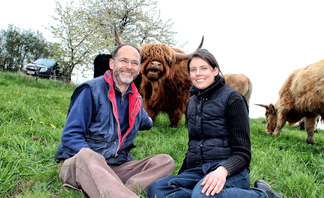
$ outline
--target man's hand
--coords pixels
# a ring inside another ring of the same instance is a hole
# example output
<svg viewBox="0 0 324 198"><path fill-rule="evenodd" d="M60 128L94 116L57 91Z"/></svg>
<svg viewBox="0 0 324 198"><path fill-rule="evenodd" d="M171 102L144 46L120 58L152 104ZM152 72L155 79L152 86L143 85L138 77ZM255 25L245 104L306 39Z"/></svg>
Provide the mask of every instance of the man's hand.
<svg viewBox="0 0 324 198"><path fill-rule="evenodd" d="M202 194L206 192L206 196L208 196L211 194L213 197L216 193L217 195L223 188L225 184L227 175L228 175L228 171L222 166L219 166L216 170L208 174L205 178L201 184L201 186L204 186L202 190Z"/></svg>

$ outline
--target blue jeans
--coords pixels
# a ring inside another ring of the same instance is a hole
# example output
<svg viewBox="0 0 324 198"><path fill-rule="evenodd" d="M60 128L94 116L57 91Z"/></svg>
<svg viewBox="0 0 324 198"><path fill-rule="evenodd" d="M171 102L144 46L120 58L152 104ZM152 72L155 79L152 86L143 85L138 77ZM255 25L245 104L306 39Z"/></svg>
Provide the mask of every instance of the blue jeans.
<svg viewBox="0 0 324 198"><path fill-rule="evenodd" d="M207 163L195 168L189 169L178 175L166 177L157 180L150 185L147 191L147 194L150 198L211 198L209 197L216 198L224 197L229 198L237 198L241 197L248 198L258 198L262 197L267 198L267 194L261 190L256 188L249 188L250 183L249 174L248 170L246 169L239 173L235 175L228 177L226 181L225 185L223 189L220 193L213 196L210 195L207 197L206 194L201 193L203 186L200 185L205 177L208 175L211 170L211 168L223 162L224 161L219 162Z"/></svg>

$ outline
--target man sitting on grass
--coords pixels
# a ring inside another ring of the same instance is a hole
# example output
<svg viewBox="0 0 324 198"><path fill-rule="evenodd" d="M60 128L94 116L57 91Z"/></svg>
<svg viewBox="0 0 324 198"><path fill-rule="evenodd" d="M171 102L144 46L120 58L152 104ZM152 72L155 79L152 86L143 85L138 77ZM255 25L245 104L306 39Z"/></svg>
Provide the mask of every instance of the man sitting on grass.
<svg viewBox="0 0 324 198"><path fill-rule="evenodd" d="M62 135L62 140L55 155L55 158L62 161L59 171L59 175L64 187L67 186L83 190L89 197L108 197L112 198L131 197L138 197L135 193L140 193L146 190L151 183L158 179L172 174L175 166L174 160L168 155L160 154L149 157L139 161L134 161L130 151L134 146L133 142L137 134L138 130L149 130L152 126L152 120L143 108L142 99L136 87L132 82L140 72L141 59L139 51L137 48L129 44L123 44L116 48L112 58L109 62L112 71L107 71L104 75L86 82L78 86L72 95L66 123Z"/></svg>

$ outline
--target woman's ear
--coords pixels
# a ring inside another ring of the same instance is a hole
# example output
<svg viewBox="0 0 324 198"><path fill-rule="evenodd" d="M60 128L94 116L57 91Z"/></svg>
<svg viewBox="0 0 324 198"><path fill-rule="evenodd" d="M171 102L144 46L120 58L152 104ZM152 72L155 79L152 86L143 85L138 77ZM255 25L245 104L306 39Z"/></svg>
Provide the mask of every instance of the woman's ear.
<svg viewBox="0 0 324 198"><path fill-rule="evenodd" d="M215 74L214 72L214 74L216 77L219 73L219 69L220 68L216 67L214 69Z"/></svg>

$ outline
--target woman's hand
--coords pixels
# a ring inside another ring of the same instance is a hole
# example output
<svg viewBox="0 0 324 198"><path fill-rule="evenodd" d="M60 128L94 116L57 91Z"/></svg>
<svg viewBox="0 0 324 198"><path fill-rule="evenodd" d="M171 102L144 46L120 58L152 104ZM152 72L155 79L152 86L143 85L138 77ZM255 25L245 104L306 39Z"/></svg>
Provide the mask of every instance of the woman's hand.
<svg viewBox="0 0 324 198"><path fill-rule="evenodd" d="M204 186L202 190L202 194L206 192L206 196L208 196L211 194L213 197L216 193L217 195L223 188L225 184L227 175L228 175L228 171L222 166L219 166L216 170L208 174L205 178L201 184L201 186Z"/></svg>

